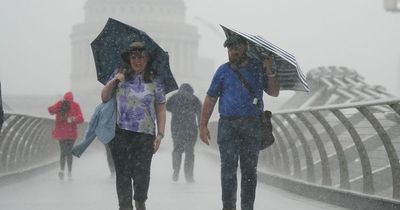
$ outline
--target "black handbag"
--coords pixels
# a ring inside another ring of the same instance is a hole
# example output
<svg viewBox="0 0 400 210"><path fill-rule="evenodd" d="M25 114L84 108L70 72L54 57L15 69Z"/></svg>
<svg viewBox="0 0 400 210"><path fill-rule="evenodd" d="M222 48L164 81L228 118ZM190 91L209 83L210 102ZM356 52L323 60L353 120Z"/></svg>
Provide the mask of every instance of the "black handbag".
<svg viewBox="0 0 400 210"><path fill-rule="evenodd" d="M260 148L260 150L267 148L273 144L275 140L273 133L273 129L271 121L272 114L271 111L265 110L262 115L262 127L263 129L262 134L263 134L261 143Z"/></svg>
<svg viewBox="0 0 400 210"><path fill-rule="evenodd" d="M266 110L261 113L261 123L262 135L260 147L260 150L266 149L274 143L275 139L273 134L273 130L271 120L272 115L271 111ZM246 88L253 98L253 100L258 101L256 97L255 93L251 87L245 79L240 73L238 70L232 68L233 72L237 75L243 86ZM252 103L256 106L257 106L257 103Z"/></svg>

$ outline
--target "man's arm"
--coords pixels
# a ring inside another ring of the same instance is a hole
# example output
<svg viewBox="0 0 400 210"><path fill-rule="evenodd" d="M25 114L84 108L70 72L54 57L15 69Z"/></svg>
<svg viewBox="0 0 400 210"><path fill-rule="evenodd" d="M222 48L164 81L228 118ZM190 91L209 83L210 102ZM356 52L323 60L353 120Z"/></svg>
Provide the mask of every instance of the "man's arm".
<svg viewBox="0 0 400 210"><path fill-rule="evenodd" d="M207 95L204 101L201 114L200 125L200 137L202 141L208 145L209 145L210 135L208 128L208 123L214 109L217 99L218 98L212 97Z"/></svg>

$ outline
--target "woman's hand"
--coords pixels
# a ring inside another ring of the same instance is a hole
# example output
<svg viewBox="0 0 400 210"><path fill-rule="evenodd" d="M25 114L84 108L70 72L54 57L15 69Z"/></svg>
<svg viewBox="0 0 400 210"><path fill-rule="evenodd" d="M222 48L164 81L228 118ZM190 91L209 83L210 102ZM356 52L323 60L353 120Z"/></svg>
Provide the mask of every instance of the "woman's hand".
<svg viewBox="0 0 400 210"><path fill-rule="evenodd" d="M162 137L158 135L155 137L155 139L153 145L153 153L156 153L158 150L160 146Z"/></svg>
<svg viewBox="0 0 400 210"><path fill-rule="evenodd" d="M75 117L67 117L67 123L73 123L75 121Z"/></svg>
<svg viewBox="0 0 400 210"><path fill-rule="evenodd" d="M121 72L117 73L114 77L114 81L115 80L119 82L123 82L125 80L125 76L123 72Z"/></svg>

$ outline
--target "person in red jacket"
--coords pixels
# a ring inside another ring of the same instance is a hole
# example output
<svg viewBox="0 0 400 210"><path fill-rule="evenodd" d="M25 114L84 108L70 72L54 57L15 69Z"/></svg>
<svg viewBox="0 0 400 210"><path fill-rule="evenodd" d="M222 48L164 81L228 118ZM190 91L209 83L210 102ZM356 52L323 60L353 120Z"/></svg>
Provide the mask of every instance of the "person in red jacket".
<svg viewBox="0 0 400 210"><path fill-rule="evenodd" d="M57 139L59 142L61 154L60 157L60 171L58 174L60 179L63 180L64 178L64 171L66 160L68 164L68 175L71 179L72 165L72 159L73 159L71 151L76 140L78 136L77 128L77 124L82 123L84 120L79 104L73 100L73 96L72 92L68 92L64 94L64 99L56 102L56 103L48 108L48 110L51 115L55 115L55 127L53 130L53 138Z"/></svg>

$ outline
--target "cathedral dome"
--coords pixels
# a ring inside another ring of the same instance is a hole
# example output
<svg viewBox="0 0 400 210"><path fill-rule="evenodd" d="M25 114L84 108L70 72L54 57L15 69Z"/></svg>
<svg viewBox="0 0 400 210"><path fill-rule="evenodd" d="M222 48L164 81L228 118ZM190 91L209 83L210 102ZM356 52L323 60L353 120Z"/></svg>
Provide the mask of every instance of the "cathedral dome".
<svg viewBox="0 0 400 210"><path fill-rule="evenodd" d="M183 0L88 0L85 5L86 14L85 15L86 22L90 22L107 19L108 17L112 17L122 21L126 21L131 22L134 20L138 22L158 22L162 21L169 22L183 22L185 18L186 7Z"/></svg>

